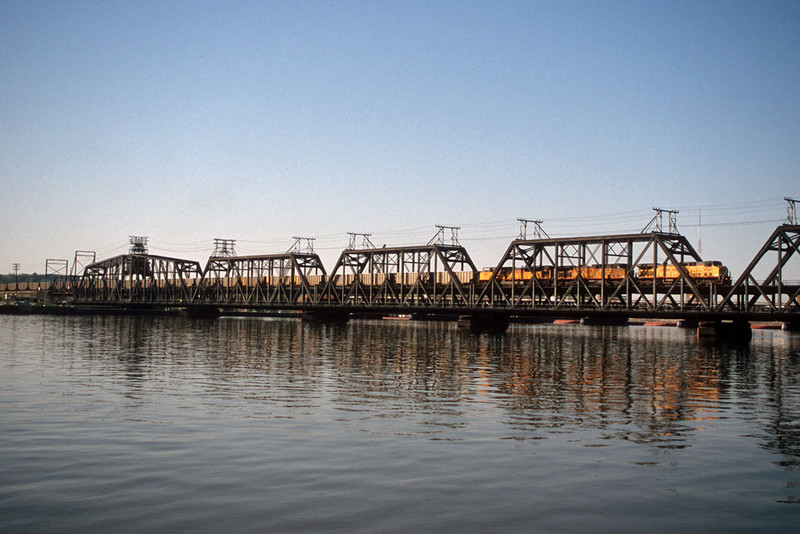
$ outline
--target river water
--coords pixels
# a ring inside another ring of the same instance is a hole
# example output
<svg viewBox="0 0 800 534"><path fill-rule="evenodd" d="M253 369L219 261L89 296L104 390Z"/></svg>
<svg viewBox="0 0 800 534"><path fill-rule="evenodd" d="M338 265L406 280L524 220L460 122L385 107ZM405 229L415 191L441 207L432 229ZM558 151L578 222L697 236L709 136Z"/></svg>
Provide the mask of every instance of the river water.
<svg viewBox="0 0 800 534"><path fill-rule="evenodd" d="M204 320L176 317L0 316L0 532L579 532L707 532L800 531L800 334L760 330L747 345L699 344L691 331L664 327L513 326L503 335L476 335L447 322L355 321L339 326L257 318Z"/></svg>

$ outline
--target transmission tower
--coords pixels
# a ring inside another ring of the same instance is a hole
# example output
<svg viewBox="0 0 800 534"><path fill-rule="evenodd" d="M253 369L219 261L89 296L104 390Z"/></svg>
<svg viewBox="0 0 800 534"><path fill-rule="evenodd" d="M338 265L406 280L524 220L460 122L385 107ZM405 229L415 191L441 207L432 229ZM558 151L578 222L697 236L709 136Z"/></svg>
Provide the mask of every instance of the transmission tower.
<svg viewBox="0 0 800 534"><path fill-rule="evenodd" d="M349 237L350 236L348 248L350 250L358 248L357 245L358 238L362 237L360 249L374 249L376 248L369 238L371 237L372 233L360 233L348 232Z"/></svg>
<svg viewBox="0 0 800 534"><path fill-rule="evenodd" d="M312 254L314 253L313 246L313 242L317 238L303 237L294 236L292 237L295 241L291 248L286 253L305 253ZM303 248L303 244L305 241L305 248Z"/></svg>
<svg viewBox="0 0 800 534"><path fill-rule="evenodd" d="M234 248L235 244L235 240L231 239L214 238L214 245L215 247L212 253L212 257L232 257L236 256Z"/></svg>
<svg viewBox="0 0 800 534"><path fill-rule="evenodd" d="M461 227L451 226L435 225L438 229L436 235L426 244L430 245L434 244L447 245L446 240L446 235L449 230L450 236L450 245L456 246L460 246L458 239L458 231Z"/></svg>
<svg viewBox="0 0 800 534"><path fill-rule="evenodd" d="M129 241L130 245L129 254L134 255L145 255L148 253L147 248L148 237L144 236L129 236Z"/></svg>
<svg viewBox="0 0 800 534"><path fill-rule="evenodd" d="M653 209L656 213L644 228L641 233L647 233L650 231L657 233L664 233L663 228L663 214L668 214L668 229L667 233L672 234L678 234L676 222L676 217L679 212L678 210L671 210L654 207Z"/></svg>
<svg viewBox="0 0 800 534"><path fill-rule="evenodd" d="M519 240L527 240L527 227L528 223L534 223L533 234L533 239L542 239L543 237L548 238L550 237L544 230L541 226L543 222L542 220L535 220L520 218L516 219L520 222L520 233L518 237Z"/></svg>

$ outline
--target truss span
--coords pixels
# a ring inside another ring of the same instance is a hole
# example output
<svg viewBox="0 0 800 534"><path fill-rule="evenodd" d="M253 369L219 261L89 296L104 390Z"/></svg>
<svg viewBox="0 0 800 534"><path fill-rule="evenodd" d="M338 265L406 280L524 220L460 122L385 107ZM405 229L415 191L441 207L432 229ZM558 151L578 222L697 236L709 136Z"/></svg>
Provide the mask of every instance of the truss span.
<svg viewBox="0 0 800 534"><path fill-rule="evenodd" d="M325 279L326 271L318 255L314 253L290 252L284 254L230 257L211 256L203 272L202 278L192 296L192 304L242 307L278 307L292 308L317 302L321 285Z"/></svg>
<svg viewBox="0 0 800 534"><path fill-rule="evenodd" d="M202 276L202 271L198 262L174 258L144 254L127 254L92 263L85 267L75 290L74 302L78 304L98 304L115 306L140 305L178 306L188 304L192 300L195 286Z"/></svg>
<svg viewBox="0 0 800 534"><path fill-rule="evenodd" d="M495 269L481 273L481 285L476 304L487 307L519 310L656 311L711 311L722 288L729 284L727 270L718 262L703 262L699 255L684 236L677 234L654 232L652 233L600 236L577 238L554 238L512 241Z"/></svg>
<svg viewBox="0 0 800 534"><path fill-rule="evenodd" d="M718 305L719 311L746 312L755 312L781 314L800 312L800 278L798 266L800 262L800 225L785 224L777 227L741 275L732 286ZM756 279L755 273L762 268L769 269L766 278L760 281ZM787 274L793 272L794 276ZM794 270L790 271L791 266Z"/></svg>
<svg viewBox="0 0 800 534"><path fill-rule="evenodd" d="M477 270L467 251L461 245L429 244L424 246L360 249L349 249L342 252L331 275L325 282L318 304L323 305L358 307L430 308L453 308L470 306L474 300Z"/></svg>
<svg viewBox="0 0 800 534"><path fill-rule="evenodd" d="M87 265L75 285L74 304L185 306L221 308L355 312L476 314L482 311L529 317L666 317L708 319L777 320L797 323L800 316L800 276L787 278L790 269L800 261L800 225L783 225L777 228L734 284L727 269L720 261L704 261L685 237L677 233L656 231L647 233L564 238L519 239L512 241L495 267L480 272L463 246L441 240L420 246L395 247L351 246L343 251L330 275L313 249L293 249L286 253L254 256L212 255L202 270L197 262L134 252ZM766 267L770 274L759 282L755 273ZM65 269L59 262L54 268Z"/></svg>

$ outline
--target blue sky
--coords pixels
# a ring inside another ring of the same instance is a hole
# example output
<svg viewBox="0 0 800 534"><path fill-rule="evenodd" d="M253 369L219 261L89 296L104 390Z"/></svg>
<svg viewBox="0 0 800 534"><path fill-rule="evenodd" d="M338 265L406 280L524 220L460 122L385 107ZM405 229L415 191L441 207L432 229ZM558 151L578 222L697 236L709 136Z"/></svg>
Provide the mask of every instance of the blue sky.
<svg viewBox="0 0 800 534"><path fill-rule="evenodd" d="M542 219L550 235L591 235L641 230L656 206L680 210L677 226L695 243L702 212L702 256L722 260L739 272L785 215L784 196L800 197L800 2L599 2L415 2L146 2L37 2L0 0L0 183L3 193L0 273L19 261L24 272L43 272L46 258L73 258L75 250L96 250L101 258L126 252L128 235L149 236L151 252L206 261L216 237L236 239L239 254L283 253L297 236L316 237L315 245L329 270L348 241L347 232L371 232L375 244L422 244L433 236L436 224L461 226L460 238L480 268L495 263L518 232L517 217Z"/></svg>

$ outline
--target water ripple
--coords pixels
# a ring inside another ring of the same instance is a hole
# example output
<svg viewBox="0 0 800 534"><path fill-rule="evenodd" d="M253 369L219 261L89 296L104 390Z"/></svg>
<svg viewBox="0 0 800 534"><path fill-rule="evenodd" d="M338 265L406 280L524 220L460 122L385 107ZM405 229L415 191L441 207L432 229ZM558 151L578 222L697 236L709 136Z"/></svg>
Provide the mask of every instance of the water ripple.
<svg viewBox="0 0 800 534"><path fill-rule="evenodd" d="M624 525L638 530L671 531L700 528L707 531L800 527L795 505L800 501L800 337L779 332L757 333L748 346L701 345L684 330L643 327L622 328L514 326L503 336L474 335L446 323L356 321L341 327L268 319L197 321L186 318L0 316L0 529L4 531L231 531L530 530L532 526L561 531L613 531Z"/></svg>

